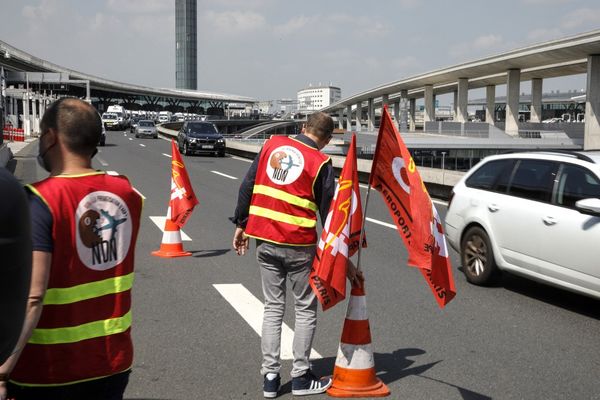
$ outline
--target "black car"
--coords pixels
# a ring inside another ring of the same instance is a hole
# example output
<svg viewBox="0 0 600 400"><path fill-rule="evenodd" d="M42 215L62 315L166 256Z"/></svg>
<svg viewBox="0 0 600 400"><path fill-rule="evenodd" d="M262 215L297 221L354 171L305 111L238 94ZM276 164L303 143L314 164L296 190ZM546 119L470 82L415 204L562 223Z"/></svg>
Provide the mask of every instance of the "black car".
<svg viewBox="0 0 600 400"><path fill-rule="evenodd" d="M224 158L226 146L225 140L219 132L214 124L207 122L188 121L183 123L183 125L179 132L177 139L179 151L185 155L190 155L196 153L213 153Z"/></svg>

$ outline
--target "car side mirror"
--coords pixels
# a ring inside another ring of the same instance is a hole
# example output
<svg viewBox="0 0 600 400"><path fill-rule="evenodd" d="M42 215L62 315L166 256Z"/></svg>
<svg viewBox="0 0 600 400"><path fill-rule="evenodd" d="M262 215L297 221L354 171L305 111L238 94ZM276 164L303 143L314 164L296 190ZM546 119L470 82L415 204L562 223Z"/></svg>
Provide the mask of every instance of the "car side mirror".
<svg viewBox="0 0 600 400"><path fill-rule="evenodd" d="M588 199L583 199L576 202L575 205L576 208L580 213L593 216L600 217L600 199L596 198L586 198Z"/></svg>

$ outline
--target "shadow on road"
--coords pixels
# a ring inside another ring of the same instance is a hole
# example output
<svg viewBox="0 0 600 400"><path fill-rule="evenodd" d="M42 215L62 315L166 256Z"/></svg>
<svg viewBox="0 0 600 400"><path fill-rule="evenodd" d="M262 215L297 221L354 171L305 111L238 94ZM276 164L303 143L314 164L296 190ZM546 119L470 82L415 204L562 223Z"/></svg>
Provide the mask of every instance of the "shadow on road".
<svg viewBox="0 0 600 400"><path fill-rule="evenodd" d="M201 250L191 251L193 257L197 258L216 257L223 255L232 250L230 249L216 249L214 250Z"/></svg>
<svg viewBox="0 0 600 400"><path fill-rule="evenodd" d="M441 361L434 362L422 365L412 366L416 361L408 358L425 354L425 350L414 348L398 349L391 353L374 353L376 373L379 378L386 384L390 384L402 378L409 376L416 376L450 386L456 388L464 400L488 400L492 398L461 387L436 379L426 377L421 375L433 367ZM327 376L332 374L335 364L336 357L322 358L324 359L313 360L310 367L316 376ZM291 393L291 381L287 381L281 388L280 394Z"/></svg>
<svg viewBox="0 0 600 400"><path fill-rule="evenodd" d="M497 281L487 287L491 289L504 289L548 304L557 307L595 319L600 319L600 301L596 299L545 284L509 273L503 272ZM458 270L463 272L463 267L459 267Z"/></svg>

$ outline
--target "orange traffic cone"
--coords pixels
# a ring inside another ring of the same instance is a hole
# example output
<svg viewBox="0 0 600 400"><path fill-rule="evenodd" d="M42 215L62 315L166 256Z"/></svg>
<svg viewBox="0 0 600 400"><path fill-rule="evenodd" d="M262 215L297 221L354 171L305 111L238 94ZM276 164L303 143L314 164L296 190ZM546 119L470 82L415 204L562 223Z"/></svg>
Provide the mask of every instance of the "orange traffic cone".
<svg viewBox="0 0 600 400"><path fill-rule="evenodd" d="M391 394L388 388L376 375L373 352L371 342L370 326L367 314L366 299L363 282L363 287L352 287L349 303L333 375L333 385L328 389L327 394L333 397L355 398L360 397L383 397Z"/></svg>
<svg viewBox="0 0 600 400"><path fill-rule="evenodd" d="M151 254L159 257L170 258L186 256L191 256L192 253L186 252L183 248L180 230L178 225L171 221L171 207L169 207L167 214L162 241L159 250L151 252Z"/></svg>

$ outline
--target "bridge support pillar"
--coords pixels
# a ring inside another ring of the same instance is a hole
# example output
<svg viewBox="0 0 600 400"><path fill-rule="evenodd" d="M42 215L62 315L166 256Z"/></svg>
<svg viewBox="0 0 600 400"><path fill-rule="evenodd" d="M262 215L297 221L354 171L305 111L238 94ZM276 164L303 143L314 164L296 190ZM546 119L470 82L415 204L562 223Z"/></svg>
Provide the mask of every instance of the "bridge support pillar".
<svg viewBox="0 0 600 400"><path fill-rule="evenodd" d="M399 108L400 113L399 120L396 121L399 123L399 128L400 132L406 132L408 129L407 125L408 117L407 103L408 101L408 90L404 89L400 92L401 99L400 97L400 110Z"/></svg>
<svg viewBox="0 0 600 400"><path fill-rule="evenodd" d="M383 110L384 106L388 105L389 107L389 95L385 94L383 95L382 96L381 112L383 115Z"/></svg>
<svg viewBox="0 0 600 400"><path fill-rule="evenodd" d="M399 129L400 123L400 100L396 100L393 104L393 116L397 126Z"/></svg>
<svg viewBox="0 0 600 400"><path fill-rule="evenodd" d="M584 145L584 150L600 150L600 55L588 55L587 72L586 105L585 112Z"/></svg>
<svg viewBox="0 0 600 400"><path fill-rule="evenodd" d="M374 129L374 119L375 115L374 110L374 99L369 97L368 101L367 118L367 130L369 131L373 131Z"/></svg>
<svg viewBox="0 0 600 400"><path fill-rule="evenodd" d="M32 132L30 133L34 134L38 133L38 128L39 124L38 121L37 108L38 98L37 94L34 94L34 96L32 100Z"/></svg>
<svg viewBox="0 0 600 400"><path fill-rule="evenodd" d="M532 97L532 101L530 111L530 122L534 122L538 123L542 121L542 92L543 80L540 78L533 78L531 82L532 87L531 89Z"/></svg>
<svg viewBox="0 0 600 400"><path fill-rule="evenodd" d="M486 109L485 120L489 125L494 126L495 124L495 85L487 85L486 88Z"/></svg>
<svg viewBox="0 0 600 400"><path fill-rule="evenodd" d="M506 133L512 136L518 136L519 101L520 89L520 69L508 69L507 89L506 112L506 118L505 129Z"/></svg>
<svg viewBox="0 0 600 400"><path fill-rule="evenodd" d="M362 103L360 100L356 105L356 131L359 132L362 130Z"/></svg>
<svg viewBox="0 0 600 400"><path fill-rule="evenodd" d="M453 93L453 115L454 121L458 121L458 90L454 90Z"/></svg>
<svg viewBox="0 0 600 400"><path fill-rule="evenodd" d="M416 100L415 98L411 98L409 103L410 105L410 109L408 114L409 126L409 131L414 132L416 129L415 117L416 111Z"/></svg>
<svg viewBox="0 0 600 400"><path fill-rule="evenodd" d="M351 105L348 105L346 108L346 130L351 131L352 129L352 110Z"/></svg>
<svg viewBox="0 0 600 400"><path fill-rule="evenodd" d="M344 110L343 108L338 111L338 129L344 129Z"/></svg>
<svg viewBox="0 0 600 400"><path fill-rule="evenodd" d="M458 99L457 110L457 118L458 122L463 122L463 123L468 121L468 78L458 78L458 91L457 95Z"/></svg>
<svg viewBox="0 0 600 400"><path fill-rule="evenodd" d="M424 98L424 123L426 122L435 121L435 102L433 92L433 85L425 85Z"/></svg>

